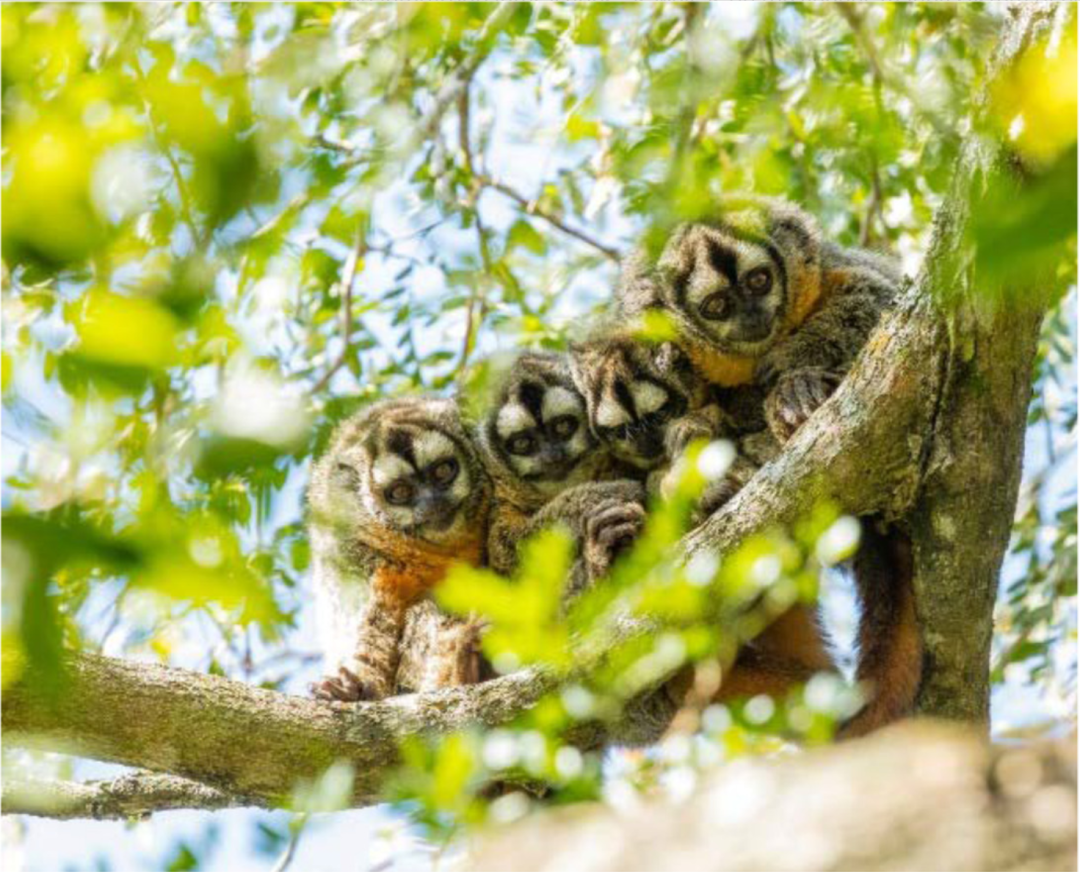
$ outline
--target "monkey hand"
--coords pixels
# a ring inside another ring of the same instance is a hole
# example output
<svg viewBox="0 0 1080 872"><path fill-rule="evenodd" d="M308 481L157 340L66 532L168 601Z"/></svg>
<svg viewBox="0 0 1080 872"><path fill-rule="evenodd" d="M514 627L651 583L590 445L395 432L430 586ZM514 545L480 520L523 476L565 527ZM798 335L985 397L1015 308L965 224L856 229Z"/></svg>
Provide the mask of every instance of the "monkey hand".
<svg viewBox="0 0 1080 872"><path fill-rule="evenodd" d="M642 500L607 499L600 502L585 523L585 533L582 550L590 582L606 575L617 557L627 549L641 532L646 514Z"/></svg>
<svg viewBox="0 0 1080 872"><path fill-rule="evenodd" d="M352 669L342 665L336 672L310 684L309 689L314 698L326 701L352 702L378 700L387 694L378 691L373 682L363 680L357 673L361 670L358 664Z"/></svg>
<svg viewBox="0 0 1080 872"><path fill-rule="evenodd" d="M711 441L715 436L715 428L712 423L700 416L694 415L686 415L673 421L667 426L664 439L666 455L670 458L677 458L681 456L690 444L696 440L702 440Z"/></svg>
<svg viewBox="0 0 1080 872"><path fill-rule="evenodd" d="M782 373L765 401L765 414L770 430L780 443L786 443L794 433L833 393L843 378L843 374L820 367L807 367Z"/></svg>

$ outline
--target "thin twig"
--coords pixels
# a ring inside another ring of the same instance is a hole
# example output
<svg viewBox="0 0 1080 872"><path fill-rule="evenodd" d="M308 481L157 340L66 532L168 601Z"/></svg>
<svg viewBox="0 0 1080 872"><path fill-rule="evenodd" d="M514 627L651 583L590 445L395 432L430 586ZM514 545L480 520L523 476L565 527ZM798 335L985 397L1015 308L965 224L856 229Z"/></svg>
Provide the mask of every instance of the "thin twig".
<svg viewBox="0 0 1080 872"><path fill-rule="evenodd" d="M447 110L458 97L462 90L466 88L477 70L490 52L490 42L505 25L519 3L504 2L497 5L495 10L486 20L479 34L473 51L447 78L436 95L433 107L419 123L415 137L420 142L430 139L434 136Z"/></svg>
<svg viewBox="0 0 1080 872"><path fill-rule="evenodd" d="M175 178L182 216L192 235L193 246L198 249L205 248L206 242L195 221L191 195L187 188L180 165L172 150L171 146L164 142L160 134L150 101L144 98L143 104L149 124L149 130L154 144L164 156L169 164ZM137 59L132 65L143 91L147 89L147 79Z"/></svg>
<svg viewBox="0 0 1080 872"><path fill-rule="evenodd" d="M308 813L303 813L296 818L290 825L291 832L289 841L285 850L274 866L272 872L284 872L291 864L295 856L296 849L308 821Z"/></svg>
<svg viewBox="0 0 1080 872"><path fill-rule="evenodd" d="M513 200L523 207L527 214L537 217L566 234L590 246L608 258L616 262L620 259L617 251L582 231L567 224L557 216L539 206L537 202L528 198L515 189L505 183L484 175L476 177L482 186L499 192Z"/></svg>
<svg viewBox="0 0 1080 872"><path fill-rule="evenodd" d="M367 251L367 235L365 222L361 222L353 249L345 266L340 284L340 291L342 299L342 350L338 357L323 375L312 387L312 393L317 393L327 386L333 376L347 362L350 352L350 345L353 328L352 299L353 285L364 256Z"/></svg>
<svg viewBox="0 0 1080 872"><path fill-rule="evenodd" d="M871 241L875 216L881 220L881 210L883 198L879 170L876 156L871 150L871 191L861 223L859 237L859 243L861 247L866 247Z"/></svg>
<svg viewBox="0 0 1080 872"><path fill-rule="evenodd" d="M878 87L884 87L907 98L918 113L928 120L938 134L947 141L954 141L959 138L957 132L933 111L927 108L902 78L894 76L887 72L872 38L865 28L862 15L858 12L854 3L839 2L832 4L847 23L866 58L873 80Z"/></svg>
<svg viewBox="0 0 1080 872"><path fill-rule="evenodd" d="M76 819L121 820L146 816L156 812L178 809L196 809L209 810L267 804L261 800L230 794L196 781L162 773L134 772L109 780L83 782L60 780L27 780L19 778L5 778L1 805L3 814L22 814L63 820Z"/></svg>
<svg viewBox="0 0 1080 872"><path fill-rule="evenodd" d="M477 277L472 287L466 312L466 323L462 347L457 367L460 379L463 377L478 328L476 312L479 305L481 322L485 313L485 307L483 302L484 290L484 283L492 273L492 266L485 228L479 212L477 202L481 189L477 179L470 140L470 92L468 82L459 95L458 104L458 137L466 168L473 185L469 193L468 205L472 212L474 226L477 233L479 250L484 267L484 275Z"/></svg>

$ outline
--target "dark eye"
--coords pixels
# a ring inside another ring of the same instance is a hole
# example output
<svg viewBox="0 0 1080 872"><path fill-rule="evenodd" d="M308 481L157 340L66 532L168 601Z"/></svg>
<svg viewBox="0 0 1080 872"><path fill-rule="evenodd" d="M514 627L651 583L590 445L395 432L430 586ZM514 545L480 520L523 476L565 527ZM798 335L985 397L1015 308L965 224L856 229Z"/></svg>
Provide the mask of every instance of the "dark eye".
<svg viewBox="0 0 1080 872"><path fill-rule="evenodd" d="M764 267L759 267L750 271L745 278L745 285L748 289L756 294L763 294L768 292L772 286L772 276L768 269Z"/></svg>
<svg viewBox="0 0 1080 872"><path fill-rule="evenodd" d="M699 311L702 317L708 320L719 320L724 318L728 309L728 301L723 293L714 293L703 300L699 307Z"/></svg>
<svg viewBox="0 0 1080 872"><path fill-rule="evenodd" d="M415 491L413 485L405 481L399 481L392 484L384 491L384 495L387 501L393 505L406 505L411 503L414 499Z"/></svg>
<svg viewBox="0 0 1080 872"><path fill-rule="evenodd" d="M433 481L437 484L443 486L449 485L456 477L459 470L458 462L454 459L450 458L436 464L432 469L430 474Z"/></svg>
<svg viewBox="0 0 1080 872"><path fill-rule="evenodd" d="M520 434L509 439L506 444L507 450L512 454L522 456L528 455L535 452L537 446L535 438L531 435L525 434Z"/></svg>
<svg viewBox="0 0 1080 872"><path fill-rule="evenodd" d="M578 423L577 419L571 416L566 416L555 419L551 424L551 431L557 437L565 440L574 434L578 428Z"/></svg>
<svg viewBox="0 0 1080 872"><path fill-rule="evenodd" d="M673 410L674 404L669 397L660 408L646 416L646 420L652 423L656 423L666 421L671 415Z"/></svg>

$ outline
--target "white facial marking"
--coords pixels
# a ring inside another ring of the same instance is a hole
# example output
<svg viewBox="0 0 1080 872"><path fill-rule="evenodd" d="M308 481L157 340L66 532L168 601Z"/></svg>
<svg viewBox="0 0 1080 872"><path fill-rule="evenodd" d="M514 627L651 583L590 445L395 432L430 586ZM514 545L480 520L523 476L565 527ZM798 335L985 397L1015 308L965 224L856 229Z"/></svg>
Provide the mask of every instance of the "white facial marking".
<svg viewBox="0 0 1080 872"><path fill-rule="evenodd" d="M567 453L572 457L576 457L585 452L588 448L588 440L585 428L579 428L566 444Z"/></svg>
<svg viewBox="0 0 1080 872"><path fill-rule="evenodd" d="M637 381L632 384L630 389L634 402L636 411L639 416L647 415L657 411L667 402L668 396L664 389L650 382Z"/></svg>
<svg viewBox="0 0 1080 872"><path fill-rule="evenodd" d="M707 240L711 239L735 256L737 274L741 276L759 266L770 266L772 261L766 249L756 244L734 238L722 232L708 231L695 238L696 257L694 259L694 268L687 291L687 299L690 304L698 305L707 297L728 287L730 283L727 277L716 271L710 260Z"/></svg>
<svg viewBox="0 0 1080 872"><path fill-rule="evenodd" d="M517 403L509 403L501 408L496 419L496 430L503 439L508 438L520 431L536 427L536 423L526 408Z"/></svg>
<svg viewBox="0 0 1080 872"><path fill-rule="evenodd" d="M383 486L399 478L414 473L412 468L402 457L388 452L381 455L375 462L372 468L372 477L376 484Z"/></svg>
<svg viewBox="0 0 1080 872"><path fill-rule="evenodd" d="M582 400L577 394L563 387L555 386L545 392L542 400L541 413L545 423L557 417L568 415L579 415L582 409Z"/></svg>
<svg viewBox="0 0 1080 872"><path fill-rule="evenodd" d="M510 461L515 470L521 475L532 474L541 471L541 463L538 457L533 457L515 456L511 455Z"/></svg>
<svg viewBox="0 0 1080 872"><path fill-rule="evenodd" d="M596 421L598 425L606 427L617 427L627 423L631 420L630 415L617 401L612 395L606 394L597 408Z"/></svg>
<svg viewBox="0 0 1080 872"><path fill-rule="evenodd" d="M413 442L413 450L418 468L424 469L436 461L444 458L456 456L457 450L453 441L438 431L425 431L418 434Z"/></svg>
<svg viewBox="0 0 1080 872"><path fill-rule="evenodd" d="M466 469L463 467L459 469L457 477L454 481L449 491L450 496L456 501L462 500L468 495L470 487L470 480Z"/></svg>

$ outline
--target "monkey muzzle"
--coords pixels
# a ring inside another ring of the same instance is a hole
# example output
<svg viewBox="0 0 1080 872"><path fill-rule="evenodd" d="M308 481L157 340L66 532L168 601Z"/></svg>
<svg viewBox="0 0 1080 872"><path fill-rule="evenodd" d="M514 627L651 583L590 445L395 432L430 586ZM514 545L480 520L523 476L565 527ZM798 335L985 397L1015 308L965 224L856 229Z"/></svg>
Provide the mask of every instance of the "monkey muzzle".
<svg viewBox="0 0 1080 872"><path fill-rule="evenodd" d="M415 524L417 528L434 532L444 532L452 526L458 513L458 506L444 497L423 495L417 502L414 509Z"/></svg>

